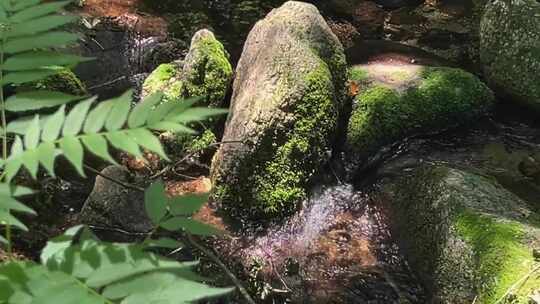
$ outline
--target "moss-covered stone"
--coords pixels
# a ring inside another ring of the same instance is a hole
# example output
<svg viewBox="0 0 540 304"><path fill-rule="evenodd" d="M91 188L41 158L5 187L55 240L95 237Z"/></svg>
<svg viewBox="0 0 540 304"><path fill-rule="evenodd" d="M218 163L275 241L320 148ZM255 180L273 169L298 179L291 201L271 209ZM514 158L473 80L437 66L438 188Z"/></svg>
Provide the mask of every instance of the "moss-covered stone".
<svg viewBox="0 0 540 304"><path fill-rule="evenodd" d="M218 107L222 105L230 84L232 77L232 67L228 59L228 55L219 41L217 41L213 34L207 30L201 30L195 34L188 54L183 62L177 62L161 65L148 76L143 85L143 95L147 95L155 92L163 92L166 99L174 100L192 97L203 97L202 105Z"/></svg>
<svg viewBox="0 0 540 304"><path fill-rule="evenodd" d="M229 55L222 45L210 31L203 30L196 33L192 40L190 50L185 60L183 72L183 77L185 88L185 95L190 96L200 96L205 98L205 105L216 107L222 105L224 99L232 79L233 72L232 67L229 61Z"/></svg>
<svg viewBox="0 0 540 304"><path fill-rule="evenodd" d="M348 126L347 137L348 149L354 153L363 157L368 155L384 145L392 143L407 136L422 132L430 133L463 123L467 122L484 113L493 103L494 97L490 90L474 75L459 69L440 67L417 67L410 69L380 67L384 72L384 76L379 75L379 69L363 70L352 70L352 76L362 78L361 86L366 88L356 98L355 103Z"/></svg>
<svg viewBox="0 0 540 304"><path fill-rule="evenodd" d="M482 19L480 31L480 41L481 45L480 56L483 65L485 76L492 85L513 97L518 101L540 112L540 2L533 0L497 0L488 2Z"/></svg>
<svg viewBox="0 0 540 304"><path fill-rule="evenodd" d="M175 63L162 64L157 67L147 78L144 83L142 89L143 96L158 92L162 92L164 95L164 99L169 100L177 99L182 97L183 83L180 79L181 71L183 64L180 62L173 62Z"/></svg>
<svg viewBox="0 0 540 304"><path fill-rule="evenodd" d="M337 119L337 110L334 103L333 82L330 71L325 63L321 62L320 66L306 76L306 94L303 101L293 110L296 121L295 128L288 134L288 138L284 144L277 148L273 157L261 168L260 172L254 172L255 188L253 192L256 201L265 203L261 208L267 213L279 213L285 211L293 211L295 206L292 202L298 202L306 198L306 190L308 183L316 172L320 169L320 160L326 158L327 149L331 146L329 134L333 134Z"/></svg>
<svg viewBox="0 0 540 304"><path fill-rule="evenodd" d="M35 89L57 91L78 96L83 96L89 94L86 88L79 78L69 69L63 69L57 73L44 79L37 81L31 84L25 85L20 89L24 90Z"/></svg>
<svg viewBox="0 0 540 304"><path fill-rule="evenodd" d="M331 146L337 127L338 115L344 103L344 87L346 76L346 65L342 46L322 18L315 7L309 4L290 1L256 24L249 36L237 69L230 115L223 140L243 143L221 146L212 164L212 176L216 189L214 198L222 202L225 208L235 214L268 220L292 212L301 200L306 198L309 183L329 157Z"/></svg>
<svg viewBox="0 0 540 304"><path fill-rule="evenodd" d="M540 284L540 276L534 275L517 287L515 284L525 277L537 265L533 256L533 249L540 244L540 227L535 220L537 216L526 203L489 178L445 167L427 167L418 169L395 185L393 205L396 237L402 240L404 250L407 254L412 267L422 279L434 302L439 303L471 303L476 297L476 303L495 303L507 294L514 300L501 303L528 303L528 297Z"/></svg>

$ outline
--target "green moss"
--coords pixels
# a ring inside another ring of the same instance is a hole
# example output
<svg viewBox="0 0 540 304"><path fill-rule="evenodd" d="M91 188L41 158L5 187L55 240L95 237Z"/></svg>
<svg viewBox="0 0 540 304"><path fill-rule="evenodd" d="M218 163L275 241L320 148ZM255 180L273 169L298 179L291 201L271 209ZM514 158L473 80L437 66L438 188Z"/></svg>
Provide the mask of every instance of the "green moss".
<svg viewBox="0 0 540 304"><path fill-rule="evenodd" d="M494 303L502 297L516 283L530 272L534 265L534 260L530 248L524 245L525 232L522 224L515 222L503 222L484 215L480 215L472 212L463 212L457 217L456 226L459 234L472 246L477 265L477 275L481 284L477 286L480 292L479 303ZM540 286L540 277L532 275L518 290L512 292L518 298L512 303L528 303L527 296Z"/></svg>
<svg viewBox="0 0 540 304"><path fill-rule="evenodd" d="M263 174L257 176L257 183L259 190L256 198L265 204L265 212L280 212L290 206L306 198L306 184L317 170L320 164L318 160L324 159L324 147L329 147L328 138L335 126L337 118L337 111L334 104L332 92L333 90L331 74L324 62L320 67L312 72L306 77L307 93L303 100L295 110L294 114L298 119L288 141L277 149L276 156L267 166Z"/></svg>
<svg viewBox="0 0 540 304"><path fill-rule="evenodd" d="M157 92L163 92L166 99L178 99L199 96L205 98L201 105L210 106L221 106L229 87L233 71L228 59L228 55L220 42L215 39L213 35L194 41L190 51L190 55L183 64L177 63L163 64L156 68L145 81L143 85L143 92L146 94Z"/></svg>
<svg viewBox="0 0 540 304"><path fill-rule="evenodd" d="M265 219L292 213L300 202L307 197L306 189L313 175L319 170L323 160L326 159L326 149L330 147L331 135L336 127L338 111L333 93L335 89L332 79L332 74L326 64L321 61L319 67L315 69L305 77L306 88L304 97L292 111L296 117L294 125L283 127L289 131L277 138L272 127L261 141L262 143L254 154L241 161L238 175L240 179L235 186L219 185L215 191L215 198L234 208L243 207L251 211L250 217Z"/></svg>
<svg viewBox="0 0 540 304"><path fill-rule="evenodd" d="M175 77L178 70L177 65L171 63L169 64L161 64L148 76L143 85L143 90L150 92L155 92L160 91L165 89L167 84L171 78Z"/></svg>
<svg viewBox="0 0 540 304"><path fill-rule="evenodd" d="M229 56L221 43L212 36L210 37L205 37L196 42L196 46L192 46L192 52L195 52L196 59L188 75L185 75L185 95L190 96L202 96L206 97L205 105L214 106L221 106L229 87L233 72L232 67L229 61Z"/></svg>
<svg viewBox="0 0 540 304"><path fill-rule="evenodd" d="M203 151L208 148L213 144L217 142L216 136L215 135L211 130L207 129L203 132L203 133L193 138L193 139L186 148L185 150L189 153L193 153Z"/></svg>
<svg viewBox="0 0 540 304"><path fill-rule="evenodd" d="M44 90L48 90L57 91L78 96L83 96L89 94L86 88L79 78L69 69L64 69L56 74L22 87L21 90L37 89Z"/></svg>
<svg viewBox="0 0 540 304"><path fill-rule="evenodd" d="M359 154L368 154L385 145L417 132L432 132L458 124L466 122L486 111L493 104L493 96L490 90L480 80L470 73L458 69L437 67L439 68L426 68L421 73L421 80L419 84L403 92L380 85L376 85L362 92L358 97L348 125L347 139L349 146Z"/></svg>
<svg viewBox="0 0 540 304"><path fill-rule="evenodd" d="M171 63L167 64L162 64L155 69L147 78L144 83L142 89L144 95L160 92L164 94L164 100L177 100L185 97L183 93L184 91L184 84L180 77L181 64L176 63Z"/></svg>
<svg viewBox="0 0 540 304"><path fill-rule="evenodd" d="M368 79L368 74L366 70L359 67L352 67L348 69L348 79L354 81L360 82L364 81Z"/></svg>

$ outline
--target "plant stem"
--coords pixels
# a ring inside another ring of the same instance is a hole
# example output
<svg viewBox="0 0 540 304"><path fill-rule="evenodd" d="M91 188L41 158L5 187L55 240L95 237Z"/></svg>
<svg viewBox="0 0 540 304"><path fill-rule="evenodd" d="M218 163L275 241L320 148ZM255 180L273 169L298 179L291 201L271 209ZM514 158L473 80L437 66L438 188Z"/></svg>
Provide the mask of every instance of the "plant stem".
<svg viewBox="0 0 540 304"><path fill-rule="evenodd" d="M95 169L85 164L84 163L84 168L103 178L108 180L121 186L125 188L137 191L144 192L145 192L145 189L132 184L129 184L106 175Z"/></svg>
<svg viewBox="0 0 540 304"><path fill-rule="evenodd" d="M8 159L7 144L7 122L5 109L4 90L4 86L0 84L0 102L2 137L2 158L4 162ZM5 233L7 242L7 249L8 257L12 256L12 241L11 226L9 223L5 223L6 229ZM4 64L4 47L6 40L5 35L1 35L3 36L2 41L0 52L0 83L4 82L3 81L3 72L2 67ZM8 209L6 212L10 212ZM1 30L4 31L4 29Z"/></svg>

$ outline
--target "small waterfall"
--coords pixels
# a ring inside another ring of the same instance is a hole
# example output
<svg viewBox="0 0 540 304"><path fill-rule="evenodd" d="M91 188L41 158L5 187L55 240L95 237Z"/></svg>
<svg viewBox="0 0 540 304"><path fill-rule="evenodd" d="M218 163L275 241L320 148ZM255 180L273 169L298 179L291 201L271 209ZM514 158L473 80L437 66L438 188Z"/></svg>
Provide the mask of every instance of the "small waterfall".
<svg viewBox="0 0 540 304"><path fill-rule="evenodd" d="M384 212L368 193L357 191L349 183L341 185L322 187L313 192L312 197L304 202L302 210L282 224L272 227L263 235L258 235L231 251L234 255L239 256L247 268L261 267L259 275L266 282L271 282L267 287L271 291L285 291L296 301L304 301L316 303L325 299L339 299L343 303L398 303L405 299L413 303L421 303L422 291L410 273L407 265L393 241Z"/></svg>

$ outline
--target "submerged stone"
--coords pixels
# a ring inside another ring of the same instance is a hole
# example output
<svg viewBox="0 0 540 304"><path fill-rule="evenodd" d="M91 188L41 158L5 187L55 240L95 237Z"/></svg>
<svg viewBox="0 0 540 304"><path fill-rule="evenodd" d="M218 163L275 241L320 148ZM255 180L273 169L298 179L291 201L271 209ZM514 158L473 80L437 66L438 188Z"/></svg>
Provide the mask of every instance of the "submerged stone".
<svg viewBox="0 0 540 304"><path fill-rule="evenodd" d="M332 142L336 132L338 117L344 102L344 86L346 75L345 57L342 46L314 5L290 1L257 23L249 35L237 69L231 108L223 140L234 143L221 146L212 164L212 177L216 187L214 199L222 202L225 209L254 217L266 217L279 216L296 209L297 204L306 197L308 184L329 157Z"/></svg>
<svg viewBox="0 0 540 304"><path fill-rule="evenodd" d="M537 214L522 200L493 180L488 178L459 170L442 167L425 167L417 169L411 174L406 176L393 187L388 187L392 196L393 220L395 224L394 230L411 265L423 282L432 298L429 302L444 303L472 303L476 298L476 303L496 303L500 300L514 299L514 303L528 303L528 298L540 285L540 276L531 274L527 280L523 280L537 265L532 251L540 244L540 225Z"/></svg>

